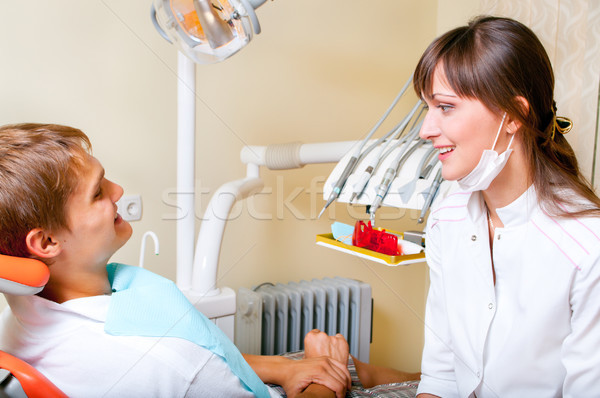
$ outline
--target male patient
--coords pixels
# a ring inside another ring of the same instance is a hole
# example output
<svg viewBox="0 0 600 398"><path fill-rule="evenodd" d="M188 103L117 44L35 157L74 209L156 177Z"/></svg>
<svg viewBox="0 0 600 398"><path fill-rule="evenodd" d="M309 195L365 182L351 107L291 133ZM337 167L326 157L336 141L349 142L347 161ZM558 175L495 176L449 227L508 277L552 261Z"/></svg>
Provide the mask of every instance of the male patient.
<svg viewBox="0 0 600 398"><path fill-rule="evenodd" d="M280 357L244 356L244 360L230 341L224 342L215 337L219 333L206 326L201 315L194 314L192 322L199 322L204 333L199 340L182 338L176 333L157 336L127 333L135 325L125 326L125 332L108 334L108 322L117 316L116 326L120 327L130 319L168 315L169 308L145 308L143 302L133 310L114 303L136 278L137 272L144 278L161 278L147 271L108 264L109 259L132 236L131 226L118 215L116 203L123 193L122 187L105 178L102 164L90 154L91 145L87 136L78 129L57 125L22 124L0 127L0 254L40 259L50 267L50 278L45 288L36 296L6 296L10 307L3 313L0 328L0 348L32 364L68 395L74 397L205 397L269 396L271 392L262 382L282 385L289 396L314 393L343 396L350 381L343 350L339 360L322 356L318 346L307 346L309 359L294 361ZM115 287L125 279L124 287ZM126 278L120 274L130 272Z"/></svg>

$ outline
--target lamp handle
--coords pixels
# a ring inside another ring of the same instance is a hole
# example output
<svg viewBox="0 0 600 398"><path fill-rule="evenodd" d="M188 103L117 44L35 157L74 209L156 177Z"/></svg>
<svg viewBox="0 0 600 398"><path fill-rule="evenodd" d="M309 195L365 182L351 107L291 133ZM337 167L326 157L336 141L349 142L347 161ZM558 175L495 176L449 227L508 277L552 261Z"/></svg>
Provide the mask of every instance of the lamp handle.
<svg viewBox="0 0 600 398"><path fill-rule="evenodd" d="M160 26L156 18L156 11L153 3L151 6L150 14L151 20L155 28L159 33L162 37L170 43L173 44L172 40L169 37L166 33Z"/></svg>
<svg viewBox="0 0 600 398"><path fill-rule="evenodd" d="M256 9L260 7L260 6L266 2L266 0L248 0L249 2L255 10Z"/></svg>
<svg viewBox="0 0 600 398"><path fill-rule="evenodd" d="M253 28L255 34L259 34L261 33L261 29L260 24L258 20L258 18L254 10L264 2L256 1L255 0L252 4L249 0L240 0L240 1L245 9L252 22ZM257 3L256 7L254 7L253 3Z"/></svg>

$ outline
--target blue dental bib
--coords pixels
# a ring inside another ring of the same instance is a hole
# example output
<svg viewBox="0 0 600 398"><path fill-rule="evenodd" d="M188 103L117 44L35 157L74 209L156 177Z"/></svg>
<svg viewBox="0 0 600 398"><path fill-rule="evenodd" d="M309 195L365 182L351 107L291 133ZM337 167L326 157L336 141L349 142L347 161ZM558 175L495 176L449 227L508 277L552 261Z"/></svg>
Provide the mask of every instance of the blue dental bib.
<svg viewBox="0 0 600 398"><path fill-rule="evenodd" d="M173 337L182 338L209 350L223 359L232 371L241 381L243 386L258 397L270 397L268 389L245 360L237 348L220 329L194 307L172 281L141 268L115 263L107 264L108 277L113 290L105 325L105 332L112 335L154 337Z"/></svg>

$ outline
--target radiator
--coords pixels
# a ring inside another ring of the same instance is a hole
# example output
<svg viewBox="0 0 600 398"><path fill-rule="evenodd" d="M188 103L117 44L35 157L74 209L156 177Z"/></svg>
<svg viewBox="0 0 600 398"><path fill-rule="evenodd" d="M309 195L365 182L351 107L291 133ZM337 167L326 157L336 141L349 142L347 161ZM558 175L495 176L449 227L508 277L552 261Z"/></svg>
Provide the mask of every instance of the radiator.
<svg viewBox="0 0 600 398"><path fill-rule="evenodd" d="M340 333L348 340L351 354L363 362L368 362L372 331L372 298L370 285L351 279L336 277L309 281L291 282L284 284L263 284L254 289L239 288L237 296L234 340L241 352L252 354L273 355L302 350L304 335L314 328L324 331L331 336Z"/></svg>

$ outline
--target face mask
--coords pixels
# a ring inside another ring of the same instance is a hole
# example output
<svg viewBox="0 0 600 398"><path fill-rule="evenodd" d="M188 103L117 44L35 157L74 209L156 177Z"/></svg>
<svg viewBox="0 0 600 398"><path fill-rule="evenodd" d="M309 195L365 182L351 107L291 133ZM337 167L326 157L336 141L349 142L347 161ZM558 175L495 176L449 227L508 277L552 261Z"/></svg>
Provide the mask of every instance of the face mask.
<svg viewBox="0 0 600 398"><path fill-rule="evenodd" d="M457 181L462 190L470 192L487 189L491 183L497 176L505 166L512 151L510 148L514 135L512 136L506 151L499 155L494 149L505 120L506 113L505 111L493 145L492 150L484 150L480 160L476 167L466 176Z"/></svg>

